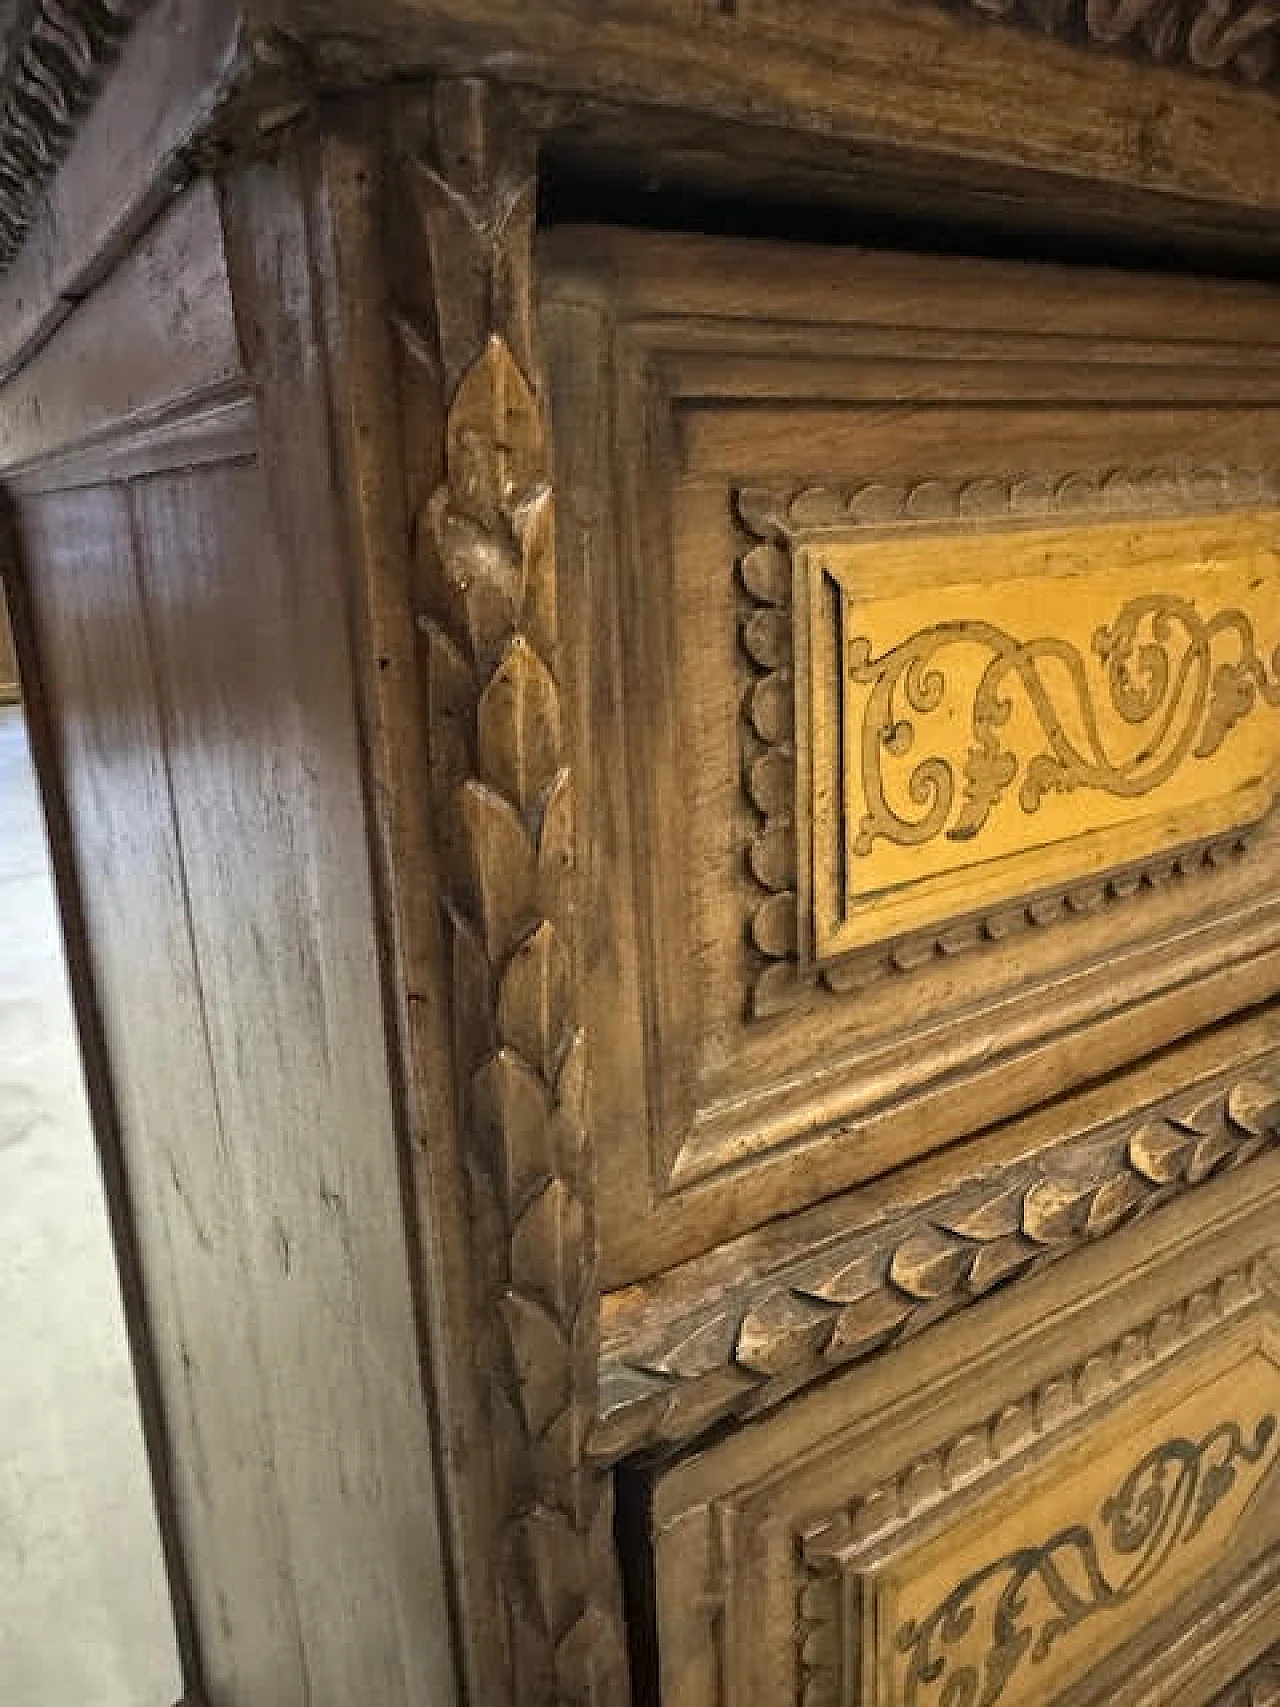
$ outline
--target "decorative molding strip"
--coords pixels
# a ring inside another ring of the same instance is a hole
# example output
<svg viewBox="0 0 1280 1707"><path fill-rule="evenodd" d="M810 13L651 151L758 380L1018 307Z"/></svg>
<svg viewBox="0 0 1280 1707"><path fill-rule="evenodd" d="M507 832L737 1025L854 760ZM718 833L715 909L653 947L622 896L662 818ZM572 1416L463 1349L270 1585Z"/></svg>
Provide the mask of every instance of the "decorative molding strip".
<svg viewBox="0 0 1280 1707"><path fill-rule="evenodd" d="M18 30L0 77L0 271L13 262L30 226L40 194L69 149L79 119L95 99L128 34L150 0L35 0Z"/></svg>
<svg viewBox="0 0 1280 1707"><path fill-rule="evenodd" d="M1210 874L1248 850L1248 831L1219 835L1064 888L1034 893L1021 902L949 920L941 929L907 935L819 968L801 966L799 952L798 860L791 546L794 541L865 528L888 531L1004 521L1013 525L1057 518L1117 519L1137 515L1237 511L1280 503L1280 476L1271 471L1154 468L1042 479L926 481L912 485L873 483L847 488L810 488L784 495L745 489L736 495L738 513L749 538L737 564L743 599L739 636L752 675L743 701L743 790L759 818L746 850L746 867L761 896L750 911L747 934L749 1010L756 1018L777 1015L822 994L847 995L884 976L922 966L1150 893L1175 879Z"/></svg>
<svg viewBox="0 0 1280 1707"><path fill-rule="evenodd" d="M1216 1077L1034 1159L1004 1169L882 1224L748 1273L733 1287L690 1284L680 1290L694 1301L659 1314L644 1308L643 1288L635 1288L635 1328L620 1325L601 1355L600 1414L592 1444L596 1457L609 1463L644 1449L692 1438L722 1420L757 1413L835 1368L863 1359L971 1303L998 1285L1026 1275L1123 1226L1216 1174L1243 1165L1280 1138L1280 1055L1267 1055L1239 1078Z"/></svg>
<svg viewBox="0 0 1280 1707"><path fill-rule="evenodd" d="M975 1426L969 1427L903 1467L892 1480L862 1493L844 1509L809 1527L802 1538L804 1559L811 1570L825 1569L862 1546L877 1542L889 1531L937 1507L957 1489L980 1481L994 1469L1024 1454L1030 1447L1072 1424L1232 1318L1254 1305L1265 1289L1260 1264L1247 1268L1234 1268L1154 1315L1142 1324L1043 1381Z"/></svg>
<svg viewBox="0 0 1280 1707"><path fill-rule="evenodd" d="M950 0L968 12L1035 30L1065 41L1125 49L1163 63L1187 66L1205 73L1229 73L1256 85L1280 80L1280 8L1271 0Z"/></svg>
<svg viewBox="0 0 1280 1707"><path fill-rule="evenodd" d="M422 642L432 799L451 972L457 1112L470 1188L476 1299L475 1377L485 1398L491 1485L482 1496L496 1531L485 1548L503 1621L496 1638L515 1707L624 1707L628 1691L608 1478L585 1460L585 1440L594 1410L598 1321L593 1159L585 1117L585 1049L573 974L573 791L556 670L557 614L550 448L544 413L534 387L530 304L535 186L531 140L517 113L483 83L466 81L436 88L427 156L406 162L404 210L429 265L429 289L409 278L402 322L407 460Z"/></svg>

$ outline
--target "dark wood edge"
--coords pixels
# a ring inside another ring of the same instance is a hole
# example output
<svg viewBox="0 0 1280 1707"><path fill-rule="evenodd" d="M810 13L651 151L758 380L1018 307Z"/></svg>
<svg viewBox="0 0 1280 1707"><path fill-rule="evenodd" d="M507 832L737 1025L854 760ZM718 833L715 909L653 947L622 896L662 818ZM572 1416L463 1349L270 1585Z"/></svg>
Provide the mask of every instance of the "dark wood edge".
<svg viewBox="0 0 1280 1707"><path fill-rule="evenodd" d="M95 988L69 812L61 784L54 724L44 686L33 612L22 575L15 514L9 494L0 485L0 582L8 601L27 727L46 829L93 1136L98 1157L125 1318L125 1325L149 1470L185 1694L178 1707L204 1707L195 1621L185 1560L182 1551L170 1468L171 1452L146 1307L146 1295L103 1025Z"/></svg>

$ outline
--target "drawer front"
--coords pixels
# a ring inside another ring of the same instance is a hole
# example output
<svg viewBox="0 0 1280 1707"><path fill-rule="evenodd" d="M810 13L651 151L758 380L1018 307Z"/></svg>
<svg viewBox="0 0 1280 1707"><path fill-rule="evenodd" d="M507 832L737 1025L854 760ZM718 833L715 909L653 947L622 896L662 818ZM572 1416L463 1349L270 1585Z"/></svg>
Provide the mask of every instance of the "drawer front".
<svg viewBox="0 0 1280 1707"><path fill-rule="evenodd" d="M577 680L586 1006L593 1028L603 1277L613 1288L657 1272L775 1217L947 1149L959 1181L979 1163L961 1140L1273 994L1280 974L1280 836L1272 809L1280 772L1280 352L1274 291L1021 267L566 230L548 241L544 311L556 418L563 596L577 614L565 667Z"/></svg>
<svg viewBox="0 0 1280 1707"><path fill-rule="evenodd" d="M1247 1190L1221 1181L1194 1213L1176 1208L1008 1298L991 1301L734 1437L656 1475L649 1491L662 1707L1139 1707L1204 1707L1280 1635L1280 1352L1272 1260L1277 1167L1267 1160Z"/></svg>

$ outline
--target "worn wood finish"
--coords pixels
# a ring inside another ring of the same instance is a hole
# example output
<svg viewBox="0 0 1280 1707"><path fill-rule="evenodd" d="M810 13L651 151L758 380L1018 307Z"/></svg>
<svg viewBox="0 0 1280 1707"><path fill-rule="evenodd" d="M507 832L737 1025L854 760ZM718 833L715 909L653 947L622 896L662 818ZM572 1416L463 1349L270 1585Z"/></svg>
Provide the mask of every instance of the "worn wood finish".
<svg viewBox="0 0 1280 1707"><path fill-rule="evenodd" d="M66 146L63 166L34 207L17 257L0 277L0 378L7 377L72 310L191 175L184 152L221 106L237 79L241 41L240 16L234 0L152 0L127 37L116 67ZM120 9L110 0L85 0L98 12Z"/></svg>
<svg viewBox="0 0 1280 1707"><path fill-rule="evenodd" d="M142 0L116 0L109 4L96 4L91 0L43 0L27 9L5 48L3 96L0 106L0 268L13 261L25 237L42 184L57 170L63 149L71 143L78 119L96 97L142 7Z"/></svg>
<svg viewBox="0 0 1280 1707"><path fill-rule="evenodd" d="M930 1702L1186 1707L1265 1701L1280 1629L1274 1249L1280 1187L1280 827L1274 795L1280 354L1275 287L1210 277L1218 265L1265 270L1280 250L1280 17L1256 0L850 0L833 6L482 0L154 0L94 95L130 0L32 0L0 92L0 247L0 477L17 502L22 630L42 716L68 918L84 918L78 984L144 1368L193 1696L215 1707L616 1707L927 1707ZM796 231L845 236L868 213L929 246L1085 237L1201 263L1203 278L802 246ZM536 223L616 206L789 235L770 242ZM888 660L969 624L1016 674L1022 700L980 661L904 669L896 702ZM90 28L74 66L45 51L58 8Z"/></svg>
<svg viewBox="0 0 1280 1707"><path fill-rule="evenodd" d="M936 176L963 162L962 179L985 181L991 199L1035 193L1031 176L1088 177L1093 195L1128 194L1130 227L1142 224L1144 200L1152 191L1198 204L1201 220L1230 205L1272 217L1279 197L1276 103L1260 91L1154 64L1140 69L1112 52L1053 42L917 0L866 0L798 15L785 0L742 6L612 4L592 8L589 31L574 0L555 0L534 13L513 0L286 0L272 15L303 39L311 56L338 80L355 65L484 75L633 108L640 104L702 120L701 132L686 124L684 142L710 160L733 152L733 129L712 145L706 128L739 122L823 138L828 169L837 151L850 177L930 162ZM897 98L908 85L915 99Z"/></svg>
<svg viewBox="0 0 1280 1707"><path fill-rule="evenodd" d="M111 345L92 327L49 347L39 387L52 423L65 422L96 351L102 404L87 443L68 447L52 431L23 466L17 523L22 588L32 611L30 654L42 693L71 837L61 881L74 884L86 920L87 970L102 1023L171 1467L175 1523L190 1579L200 1683L210 1702L450 1701L455 1686L429 1409L424 1394L380 987L347 623L335 525L316 498L332 485L324 385L292 181L266 173L239 181L227 211L237 312L204 281L226 275L217 205L202 191L170 221L185 233L182 263L126 274L111 297ZM244 348L258 407L227 443L225 341ZM202 350L205 364L155 361L154 330L163 301L172 350ZM297 432L292 388L300 360L316 387ZM275 256L297 256L297 288L281 296ZM187 289L189 306L175 321L170 293ZM245 603L237 576L249 563L254 595ZM129 371L137 386L112 391L113 375ZM14 429L28 417L12 391Z"/></svg>

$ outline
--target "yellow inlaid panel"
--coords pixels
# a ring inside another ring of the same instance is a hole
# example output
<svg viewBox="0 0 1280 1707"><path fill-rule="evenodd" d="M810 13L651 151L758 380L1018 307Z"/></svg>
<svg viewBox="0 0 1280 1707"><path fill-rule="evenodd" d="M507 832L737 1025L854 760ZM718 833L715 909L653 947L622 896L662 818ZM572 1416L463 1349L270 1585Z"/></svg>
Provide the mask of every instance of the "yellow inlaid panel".
<svg viewBox="0 0 1280 1707"><path fill-rule="evenodd" d="M1014 1480L995 1502L986 1502L873 1575L865 1608L868 1668L863 1698L879 1707L1046 1707L1109 1653L1140 1632L1225 1557L1245 1557L1241 1529L1258 1509L1279 1448L1280 1373L1268 1352L1258 1349L1235 1358L1204 1386L1157 1410L1139 1400L1122 1407L1109 1424L1037 1472ZM1275 1539L1262 1516L1258 1544Z"/></svg>
<svg viewBox="0 0 1280 1707"><path fill-rule="evenodd" d="M1259 820L1273 803L1280 777L1280 515L1269 513L944 535L807 541L796 552L801 821L811 825L811 952L820 960L1131 863Z"/></svg>

